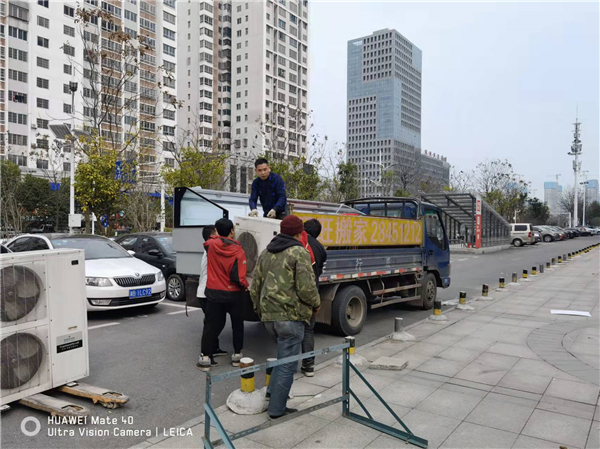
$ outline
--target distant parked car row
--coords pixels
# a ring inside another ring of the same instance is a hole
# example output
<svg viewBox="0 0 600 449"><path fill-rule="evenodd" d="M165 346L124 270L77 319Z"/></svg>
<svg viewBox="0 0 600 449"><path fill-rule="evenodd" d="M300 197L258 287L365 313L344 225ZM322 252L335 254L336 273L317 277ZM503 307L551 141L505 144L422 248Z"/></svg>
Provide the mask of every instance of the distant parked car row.
<svg viewBox="0 0 600 449"><path fill-rule="evenodd" d="M511 242L513 246L520 247L526 245L533 245L542 241L547 243L552 242L566 240L573 238L600 234L600 229L588 227L562 228L557 226L541 225L534 226L528 223L514 223L510 225L511 227Z"/></svg>

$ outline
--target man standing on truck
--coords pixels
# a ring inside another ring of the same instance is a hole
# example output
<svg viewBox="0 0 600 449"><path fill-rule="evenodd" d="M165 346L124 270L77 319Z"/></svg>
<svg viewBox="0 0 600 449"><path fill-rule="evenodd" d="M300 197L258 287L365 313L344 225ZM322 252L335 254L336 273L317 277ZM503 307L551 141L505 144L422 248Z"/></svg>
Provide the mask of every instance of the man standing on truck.
<svg viewBox="0 0 600 449"><path fill-rule="evenodd" d="M327 259L327 254L325 248L317 239L321 232L322 226L317 219L311 219L304 222L304 228L307 239L306 244L303 238L302 243L311 255L312 268L314 273L317 292L319 288L319 278L323 271L324 264ZM304 337L302 343L302 353L314 351L314 328L316 320L316 313L313 313L309 323L305 323ZM305 376L310 377L314 377L314 367L315 357L303 359L301 369Z"/></svg>
<svg viewBox="0 0 600 449"><path fill-rule="evenodd" d="M248 216L258 217L257 202L259 198L260 200L264 213L263 217L282 219L286 216L286 208L287 202L285 185L281 176L275 173L271 172L267 159L260 158L255 161L255 172L258 177L253 181L249 200L249 204L251 211Z"/></svg>
<svg viewBox="0 0 600 449"><path fill-rule="evenodd" d="M214 236L204 243L204 247L207 254L207 281L205 293L207 299L205 324L202 337L202 355L197 365L198 368L204 371L209 371L211 366L218 365L214 360L215 342L225 325L227 312L232 322L234 352L232 356L232 366L239 366L242 355L244 332L243 307L243 297L244 291L248 290L249 285L246 279L246 257L240 243L233 239L234 233L234 225L230 220L223 218L214 223L219 236Z"/></svg>
<svg viewBox="0 0 600 449"><path fill-rule="evenodd" d="M300 241L304 227L301 218L292 215L286 217L281 221L280 232L260 255L251 288L251 295L255 310L271 336L277 343L277 358L280 359L300 354L305 326L309 323L314 310L320 308L320 298L316 286L309 254ZM272 375L267 394L270 398L268 413L274 419L298 411L286 407L289 394L297 367L297 361L275 367Z"/></svg>

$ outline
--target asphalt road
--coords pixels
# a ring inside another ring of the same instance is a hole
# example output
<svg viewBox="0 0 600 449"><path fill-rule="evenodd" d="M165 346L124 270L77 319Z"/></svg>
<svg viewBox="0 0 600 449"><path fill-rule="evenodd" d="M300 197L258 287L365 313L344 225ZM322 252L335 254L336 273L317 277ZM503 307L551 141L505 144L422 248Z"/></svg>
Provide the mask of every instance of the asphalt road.
<svg viewBox="0 0 600 449"><path fill-rule="evenodd" d="M124 393L130 397L130 402L124 407L114 410L108 410L84 400L54 392L50 394L90 407L94 417L117 418L118 424L78 426L50 425L46 414L17 404L9 411L2 414L0 443L5 448L85 448L128 447L144 440L147 436L114 436L115 428L126 430L148 430L154 435L157 429L175 427L203 413L204 391L204 374L196 369L202 329L202 312L198 310L189 311L189 318L181 304L167 301L150 310L134 309L89 315L90 375L85 382ZM502 273L508 280L512 272L518 273L565 253L590 245L597 241L598 237L584 237L563 242L545 243L483 255L469 255L457 254L452 257L452 286L437 293L442 300L457 298L459 290L467 291L468 298L479 295L483 282L495 288ZM406 325L423 319L431 313L405 305L396 305L375 310L370 313L363 331L357 337L357 346L363 345L393 332L393 317L403 317ZM275 346L260 323L246 323L244 354L260 362L275 354ZM237 379L213 385L213 405L218 406L224 403L229 393L239 386ZM20 431L22 419L32 415L41 421L41 431L36 437L27 437ZM339 343L342 338L327 332L327 328L318 328L316 336L316 349ZM230 328L228 324L221 338L221 348L232 351ZM107 430L108 436L79 435L79 428ZM49 430L57 428L74 430L75 436L49 436ZM214 372L223 372L231 369L227 358L220 358L221 364ZM257 373L257 386L264 385L264 373Z"/></svg>

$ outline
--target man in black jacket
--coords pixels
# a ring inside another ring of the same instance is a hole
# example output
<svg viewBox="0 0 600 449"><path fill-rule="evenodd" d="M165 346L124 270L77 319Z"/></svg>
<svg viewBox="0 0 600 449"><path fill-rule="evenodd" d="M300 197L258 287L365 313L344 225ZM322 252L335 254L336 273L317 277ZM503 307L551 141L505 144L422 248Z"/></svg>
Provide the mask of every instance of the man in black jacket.
<svg viewBox="0 0 600 449"><path fill-rule="evenodd" d="M309 219L304 224L304 228L308 236L308 243L313 254L315 261L312 265L315 276L317 289L319 288L319 278L323 271L324 264L327 259L327 254L325 248L317 239L321 232L322 227L320 223L317 219ZM310 325L305 323L305 328L304 337L302 343L302 353L314 351L314 329L316 318L316 312L311 317ZM315 357L303 359L301 369L305 376L310 377L314 377L314 367Z"/></svg>

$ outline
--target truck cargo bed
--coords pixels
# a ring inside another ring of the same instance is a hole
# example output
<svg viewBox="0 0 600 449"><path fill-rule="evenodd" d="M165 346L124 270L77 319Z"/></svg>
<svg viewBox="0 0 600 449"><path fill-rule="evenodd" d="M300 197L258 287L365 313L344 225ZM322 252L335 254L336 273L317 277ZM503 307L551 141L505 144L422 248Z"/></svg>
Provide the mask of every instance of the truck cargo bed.
<svg viewBox="0 0 600 449"><path fill-rule="evenodd" d="M413 248L393 248L346 250L327 250L327 261L320 279L321 282L333 282L343 279L394 274L405 271L420 271L423 266L423 250L420 246Z"/></svg>

